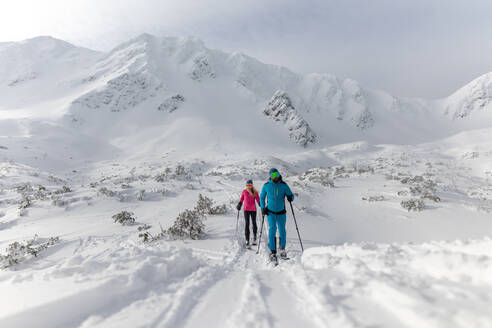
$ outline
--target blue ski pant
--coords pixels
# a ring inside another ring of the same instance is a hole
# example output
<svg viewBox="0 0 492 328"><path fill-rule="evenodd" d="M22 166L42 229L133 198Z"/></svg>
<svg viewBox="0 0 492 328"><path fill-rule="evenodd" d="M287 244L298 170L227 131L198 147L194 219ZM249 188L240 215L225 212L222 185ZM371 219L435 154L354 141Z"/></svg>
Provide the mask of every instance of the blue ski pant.
<svg viewBox="0 0 492 328"><path fill-rule="evenodd" d="M270 213L267 218L269 227L268 235L269 239L268 246L271 251L276 250L276 232L278 227L280 239L280 247L285 249L286 245L286 214L275 215Z"/></svg>

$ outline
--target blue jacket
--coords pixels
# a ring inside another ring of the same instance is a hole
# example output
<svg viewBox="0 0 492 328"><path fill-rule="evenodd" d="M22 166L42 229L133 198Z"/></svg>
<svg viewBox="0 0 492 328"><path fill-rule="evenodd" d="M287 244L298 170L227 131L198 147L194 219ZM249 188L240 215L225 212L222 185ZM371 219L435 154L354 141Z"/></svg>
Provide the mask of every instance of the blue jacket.
<svg viewBox="0 0 492 328"><path fill-rule="evenodd" d="M267 207L270 211L279 212L285 209L285 196L292 196L293 199L294 196L288 185L280 179L280 182L274 183L270 178L262 188L260 196L260 204L261 208ZM268 204L265 203L265 198L269 199L268 200Z"/></svg>

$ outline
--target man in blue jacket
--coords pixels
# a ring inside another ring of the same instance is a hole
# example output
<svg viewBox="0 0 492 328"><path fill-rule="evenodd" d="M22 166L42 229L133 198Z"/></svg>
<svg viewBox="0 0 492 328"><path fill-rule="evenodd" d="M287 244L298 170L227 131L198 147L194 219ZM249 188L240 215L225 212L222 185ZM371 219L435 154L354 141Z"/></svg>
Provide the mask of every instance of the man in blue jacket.
<svg viewBox="0 0 492 328"><path fill-rule="evenodd" d="M270 257L272 261L277 261L276 250L276 232L278 227L280 239L280 258L286 258L287 256L285 249L286 243L286 231L285 227L286 223L286 216L285 197L290 202L294 201L294 196L288 185L283 181L281 176L277 169L273 168L270 171L270 177L263 187L260 196L260 203L262 215L267 215L269 228L268 234L269 240L268 246L271 252ZM265 198L267 198L267 203L265 203Z"/></svg>

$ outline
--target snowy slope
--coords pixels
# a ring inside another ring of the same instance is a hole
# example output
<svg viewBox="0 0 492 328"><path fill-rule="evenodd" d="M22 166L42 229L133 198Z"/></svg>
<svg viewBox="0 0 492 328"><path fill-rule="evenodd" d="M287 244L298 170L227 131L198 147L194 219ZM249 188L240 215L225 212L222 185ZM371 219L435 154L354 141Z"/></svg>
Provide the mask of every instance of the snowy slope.
<svg viewBox="0 0 492 328"><path fill-rule="evenodd" d="M43 36L19 43L0 43L0 256L12 244L37 237L35 246L49 243L51 236L61 239L36 256L22 255L20 264L0 269L0 327L52 327L491 327L492 214L492 138L489 75L484 75L445 99L433 100L397 98L385 92L363 88L355 81L326 74L297 74L284 67L266 64L245 55L209 49L197 38L159 38L144 34L105 53L98 53ZM290 211L287 218L287 247L290 258L275 268L268 264L264 230L259 255L243 247L242 214L236 231L236 205L246 180L252 178L260 189L271 167L277 167L295 194L294 208L305 250L302 254ZM161 240L145 244L139 234L148 230L153 236L170 227L179 213L194 206L200 193L227 207L225 215L207 215L203 240ZM136 213L136 224L125 226L115 223L112 216L124 210Z"/></svg>

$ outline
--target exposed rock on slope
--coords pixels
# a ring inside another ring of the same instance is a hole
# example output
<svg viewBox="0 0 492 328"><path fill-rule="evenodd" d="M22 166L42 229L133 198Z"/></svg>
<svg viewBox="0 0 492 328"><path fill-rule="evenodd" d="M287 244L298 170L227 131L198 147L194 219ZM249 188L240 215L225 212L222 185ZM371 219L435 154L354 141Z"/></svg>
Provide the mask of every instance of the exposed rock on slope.
<svg viewBox="0 0 492 328"><path fill-rule="evenodd" d="M273 96L267 105L263 112L267 116L273 119L274 121L282 123L288 129L290 138L298 144L304 147L308 146L316 141L316 135L312 130L309 125L299 114L293 106L290 97L283 91L278 90Z"/></svg>

